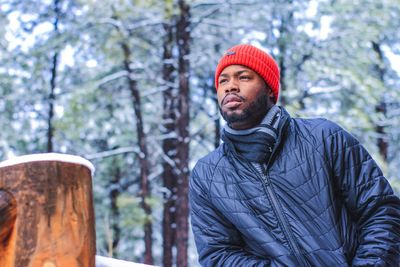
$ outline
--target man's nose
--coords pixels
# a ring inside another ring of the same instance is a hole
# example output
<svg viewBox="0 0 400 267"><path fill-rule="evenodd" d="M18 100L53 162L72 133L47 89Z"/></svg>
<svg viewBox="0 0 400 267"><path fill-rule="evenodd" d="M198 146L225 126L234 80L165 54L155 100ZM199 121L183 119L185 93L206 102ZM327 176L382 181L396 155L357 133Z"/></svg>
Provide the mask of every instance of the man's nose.
<svg viewBox="0 0 400 267"><path fill-rule="evenodd" d="M239 84L237 80L235 79L230 79L228 82L228 83L225 88L225 91L226 93L231 92L238 92L240 91L239 86Z"/></svg>

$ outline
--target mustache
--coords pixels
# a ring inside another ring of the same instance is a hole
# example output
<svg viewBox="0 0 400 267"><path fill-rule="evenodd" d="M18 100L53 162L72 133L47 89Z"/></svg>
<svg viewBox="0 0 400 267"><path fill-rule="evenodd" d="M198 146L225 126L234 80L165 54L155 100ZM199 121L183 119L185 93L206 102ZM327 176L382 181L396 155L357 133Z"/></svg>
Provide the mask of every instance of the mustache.
<svg viewBox="0 0 400 267"><path fill-rule="evenodd" d="M245 97L241 96L236 93L229 93L225 95L221 102L221 104L225 104L224 103L226 99L226 97L234 95L235 96L239 98L243 101L247 100L246 99Z"/></svg>

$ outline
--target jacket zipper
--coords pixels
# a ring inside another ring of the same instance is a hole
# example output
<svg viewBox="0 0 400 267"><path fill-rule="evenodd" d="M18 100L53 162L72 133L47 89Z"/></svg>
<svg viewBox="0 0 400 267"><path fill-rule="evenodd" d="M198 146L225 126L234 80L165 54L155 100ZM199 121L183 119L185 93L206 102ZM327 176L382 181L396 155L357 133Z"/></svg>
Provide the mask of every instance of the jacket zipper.
<svg viewBox="0 0 400 267"><path fill-rule="evenodd" d="M278 219L283 229L282 229L284 234L288 240L289 244L293 251L298 262L303 266L308 266L303 258L297 243L294 238L292 232L288 223L283 214L283 212L278 201L274 191L271 184L270 180L267 175L263 173L262 176L264 183L266 187L269 198L272 202L271 204L272 204L274 210L278 217Z"/></svg>
<svg viewBox="0 0 400 267"><path fill-rule="evenodd" d="M274 210L278 217L278 220L282 226L282 230L289 243L289 245L293 251L296 258L298 262L301 266L309 266L303 258L300 250L286 219L283 214L281 207L273 189L271 182L267 174L269 167L270 167L277 150L279 146L280 148L282 138L283 130L287 125L283 124L283 126L279 132L277 141L271 153L271 155L267 163L266 168L261 164L262 168L262 180L267 190L267 194L272 202L272 206ZM256 168L249 162L250 166L254 169ZM255 172L259 173L256 169Z"/></svg>

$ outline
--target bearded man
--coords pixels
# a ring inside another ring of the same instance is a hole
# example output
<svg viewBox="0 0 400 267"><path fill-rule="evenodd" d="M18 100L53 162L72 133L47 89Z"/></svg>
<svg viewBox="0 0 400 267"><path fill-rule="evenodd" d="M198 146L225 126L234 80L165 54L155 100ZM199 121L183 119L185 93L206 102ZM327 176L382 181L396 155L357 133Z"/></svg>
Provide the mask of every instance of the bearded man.
<svg viewBox="0 0 400 267"><path fill-rule="evenodd" d="M279 94L280 73L276 63L270 55L251 45L238 45L228 50L221 58L215 72L215 83L221 114L227 123L222 132L223 143L214 151L198 161L192 172L190 183L191 222L201 266L400 266L400 200L395 194L376 163L362 145L351 135L335 123L325 119L309 119L291 118L285 109L276 104Z"/></svg>

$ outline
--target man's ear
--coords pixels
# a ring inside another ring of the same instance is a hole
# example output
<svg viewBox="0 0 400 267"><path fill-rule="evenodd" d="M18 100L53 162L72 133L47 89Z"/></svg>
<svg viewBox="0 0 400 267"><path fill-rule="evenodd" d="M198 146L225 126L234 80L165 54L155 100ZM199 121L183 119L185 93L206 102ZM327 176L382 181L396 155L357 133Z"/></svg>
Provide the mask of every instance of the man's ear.
<svg viewBox="0 0 400 267"><path fill-rule="evenodd" d="M272 103L275 103L275 97L271 88L269 87L268 87L267 91L268 90L267 94L269 98Z"/></svg>
<svg viewBox="0 0 400 267"><path fill-rule="evenodd" d="M270 101L273 103L275 103L275 98L272 94L272 96L270 96Z"/></svg>

